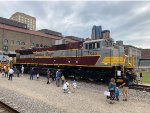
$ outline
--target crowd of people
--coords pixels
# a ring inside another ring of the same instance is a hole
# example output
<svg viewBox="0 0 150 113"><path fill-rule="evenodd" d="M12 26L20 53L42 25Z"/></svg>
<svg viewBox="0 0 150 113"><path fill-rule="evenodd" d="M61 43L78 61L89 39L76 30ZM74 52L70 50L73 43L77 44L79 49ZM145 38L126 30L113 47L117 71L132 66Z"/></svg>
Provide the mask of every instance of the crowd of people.
<svg viewBox="0 0 150 113"><path fill-rule="evenodd" d="M2 77L9 78L9 81L11 79L12 80L13 73L14 74L18 75L16 76L19 77L20 75L20 70L16 68L16 66L13 67L15 68L11 68L5 65L1 68ZM24 70L24 67L22 65L21 69L21 73L23 77Z"/></svg>
<svg viewBox="0 0 150 113"><path fill-rule="evenodd" d="M127 101L129 98L128 99L129 91L128 93L129 84L129 80L126 74L124 76L123 84L122 84L117 87L116 82L115 84L115 79L113 78L111 78L108 88L107 94L106 95L109 100L110 98L110 104L113 104L115 99L116 100L119 101L119 98L121 94L122 93L123 97L123 101ZM58 87L62 86L63 92L66 93L70 93L75 92L77 85L76 81L74 80L71 85L65 78L65 77L62 72L61 69L58 69L55 73L55 74L51 71L53 70L47 69L47 79L46 83L49 84L50 84L50 83L55 81L56 82L56 86ZM20 70L16 68L16 66L13 67L15 68L8 68L5 64L4 67L2 69L2 77L8 78L8 80L12 80L13 75L16 74L18 78L20 76L20 72L23 77L24 72L24 69L23 64ZM30 68L29 72L30 80L33 80L35 74L37 78L37 80L38 80L40 76L40 74L39 73L35 73L34 68ZM136 75L139 76L139 80L142 85L142 78L143 76L141 72L139 75L138 74ZM122 88L122 92L121 91L120 89Z"/></svg>
<svg viewBox="0 0 150 113"><path fill-rule="evenodd" d="M49 84L54 81L56 82L56 86L58 87L62 86L63 90L64 93L68 93L75 92L75 90L77 86L77 84L75 80L74 80L72 84L70 84L66 79L65 81L65 77L61 71L61 69L58 69L55 74L55 75L52 73L50 69L47 69L47 82L45 83ZM2 77L8 78L8 80L12 80L13 76L20 77L20 73L23 77L24 73L24 68L23 64L20 70L15 67L17 66L12 67L14 68L9 68L8 66L4 65L2 69L1 68ZM36 73L33 67L31 67L28 73L29 75L30 80L33 80L35 75L36 75L37 80L39 79L40 75L39 73Z"/></svg>
<svg viewBox="0 0 150 113"><path fill-rule="evenodd" d="M61 69L58 69L55 73L55 74L51 71L53 70L47 69L46 74L47 72L47 79L46 84L50 84L50 83L55 81L56 82L56 86L58 87L62 86L63 88L64 93L68 93L75 92L75 90L77 86L77 84L75 80L74 80L72 84L68 84L70 83L66 80L65 81L65 77L61 71ZM38 81L40 74L35 72L34 69L35 68L31 68L29 72L30 80L33 80L34 75L36 75Z"/></svg>
<svg viewBox="0 0 150 113"><path fill-rule="evenodd" d="M56 86L58 87L63 86L63 89L64 93L68 93L75 92L75 90L77 86L77 84L75 80L74 80L72 84L70 84L66 79L65 81L65 77L61 71L61 69L58 69L56 72L55 77L53 74L50 70L49 68L47 71L47 84L49 84L54 81L56 81Z"/></svg>
<svg viewBox="0 0 150 113"><path fill-rule="evenodd" d="M12 80L13 74L14 73L14 69L12 68L10 68L5 65L4 66L1 70L2 76L3 77L8 78L8 80Z"/></svg>

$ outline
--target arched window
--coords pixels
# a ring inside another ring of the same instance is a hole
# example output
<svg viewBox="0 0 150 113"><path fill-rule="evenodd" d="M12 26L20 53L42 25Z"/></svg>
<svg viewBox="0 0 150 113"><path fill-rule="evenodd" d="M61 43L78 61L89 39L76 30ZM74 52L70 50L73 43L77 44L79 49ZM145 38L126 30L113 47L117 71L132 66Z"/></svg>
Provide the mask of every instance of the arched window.
<svg viewBox="0 0 150 113"><path fill-rule="evenodd" d="M3 51L8 51L8 46L4 46L3 49Z"/></svg>
<svg viewBox="0 0 150 113"><path fill-rule="evenodd" d="M8 44L8 40L6 39L5 38L3 43L5 44Z"/></svg>
<svg viewBox="0 0 150 113"><path fill-rule="evenodd" d="M43 47L42 43L40 46L41 47Z"/></svg>
<svg viewBox="0 0 150 113"><path fill-rule="evenodd" d="M21 42L21 45L25 45L25 42Z"/></svg>
<svg viewBox="0 0 150 113"><path fill-rule="evenodd" d="M32 43L32 46L34 46L34 43Z"/></svg>
<svg viewBox="0 0 150 113"><path fill-rule="evenodd" d="M36 44L36 47L39 47L39 44Z"/></svg>
<svg viewBox="0 0 150 113"><path fill-rule="evenodd" d="M20 45L20 41L18 41L17 40L16 45Z"/></svg>

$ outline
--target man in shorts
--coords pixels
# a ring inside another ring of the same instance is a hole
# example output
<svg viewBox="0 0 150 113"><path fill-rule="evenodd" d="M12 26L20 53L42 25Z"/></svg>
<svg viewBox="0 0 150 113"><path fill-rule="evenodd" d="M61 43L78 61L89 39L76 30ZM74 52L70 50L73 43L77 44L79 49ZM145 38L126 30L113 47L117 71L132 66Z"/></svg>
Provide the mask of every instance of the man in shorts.
<svg viewBox="0 0 150 113"><path fill-rule="evenodd" d="M124 97L123 101L127 101L128 99L128 95L129 83L129 79L126 77L128 76L124 76L123 84L120 86L123 86L123 90L122 94L123 92L123 97Z"/></svg>

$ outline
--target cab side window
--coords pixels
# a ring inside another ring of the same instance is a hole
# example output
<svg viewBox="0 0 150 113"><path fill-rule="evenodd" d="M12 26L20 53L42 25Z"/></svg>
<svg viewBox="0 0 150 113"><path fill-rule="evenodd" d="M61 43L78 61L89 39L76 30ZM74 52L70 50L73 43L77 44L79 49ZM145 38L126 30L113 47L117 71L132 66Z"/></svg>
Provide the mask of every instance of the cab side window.
<svg viewBox="0 0 150 113"><path fill-rule="evenodd" d="M97 48L100 48L100 42L97 42Z"/></svg>
<svg viewBox="0 0 150 113"><path fill-rule="evenodd" d="M89 44L85 44L85 49L89 49Z"/></svg>
<svg viewBox="0 0 150 113"><path fill-rule="evenodd" d="M93 49L100 48L100 42L96 42L94 43L86 43L85 45L85 49Z"/></svg>

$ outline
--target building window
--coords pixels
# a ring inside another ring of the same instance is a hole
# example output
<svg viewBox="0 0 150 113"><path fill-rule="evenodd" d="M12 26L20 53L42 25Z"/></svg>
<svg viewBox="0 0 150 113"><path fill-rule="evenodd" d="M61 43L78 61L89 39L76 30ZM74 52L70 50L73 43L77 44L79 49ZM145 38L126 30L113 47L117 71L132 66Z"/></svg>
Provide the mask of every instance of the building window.
<svg viewBox="0 0 150 113"><path fill-rule="evenodd" d="M21 42L21 45L25 45L25 42Z"/></svg>
<svg viewBox="0 0 150 113"><path fill-rule="evenodd" d="M41 47L43 47L42 43L40 46Z"/></svg>
<svg viewBox="0 0 150 113"><path fill-rule="evenodd" d="M20 45L20 41L18 41L17 40L16 45Z"/></svg>
<svg viewBox="0 0 150 113"><path fill-rule="evenodd" d="M10 44L13 45L14 45L14 40L11 40Z"/></svg>
<svg viewBox="0 0 150 113"><path fill-rule="evenodd" d="M48 48L48 46L46 45L44 45L44 48Z"/></svg>
<svg viewBox="0 0 150 113"><path fill-rule="evenodd" d="M34 46L34 43L32 43L32 46Z"/></svg>
<svg viewBox="0 0 150 113"><path fill-rule="evenodd" d="M6 39L5 38L3 44L8 44L8 40Z"/></svg>
<svg viewBox="0 0 150 113"><path fill-rule="evenodd" d="M36 44L36 47L39 47L39 44Z"/></svg>
<svg viewBox="0 0 150 113"><path fill-rule="evenodd" d="M8 51L8 46L4 46L3 49L3 51Z"/></svg>

